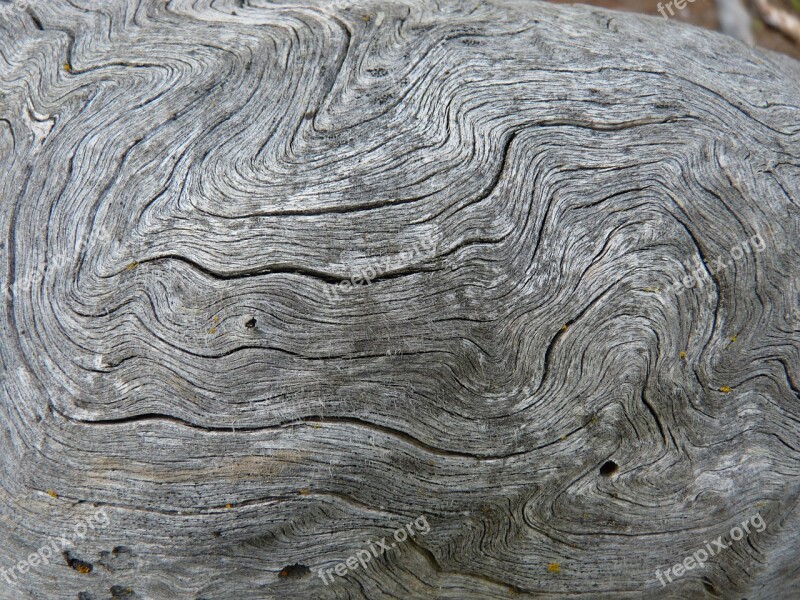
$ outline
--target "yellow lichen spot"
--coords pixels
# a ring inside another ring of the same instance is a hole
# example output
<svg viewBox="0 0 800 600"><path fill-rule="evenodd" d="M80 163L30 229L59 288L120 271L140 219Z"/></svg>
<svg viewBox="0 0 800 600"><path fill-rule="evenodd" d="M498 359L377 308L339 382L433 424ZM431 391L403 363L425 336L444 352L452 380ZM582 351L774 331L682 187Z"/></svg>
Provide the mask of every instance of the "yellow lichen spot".
<svg viewBox="0 0 800 600"><path fill-rule="evenodd" d="M549 563L547 568L549 572L554 573L559 573L560 571L560 567L559 563Z"/></svg>
<svg viewBox="0 0 800 600"><path fill-rule="evenodd" d="M217 332L217 328L216 327L212 327L209 329L209 333L211 334L215 334Z"/></svg>
<svg viewBox="0 0 800 600"><path fill-rule="evenodd" d="M299 495L304 496L310 495L309 494L309 489L305 488L299 490Z"/></svg>
<svg viewBox="0 0 800 600"><path fill-rule="evenodd" d="M51 490L47 490L47 492L46 493L53 498L58 498L58 494L55 491Z"/></svg>
<svg viewBox="0 0 800 600"><path fill-rule="evenodd" d="M731 343L736 342L737 338L737 336L735 335L731 337L730 340Z"/></svg>
<svg viewBox="0 0 800 600"><path fill-rule="evenodd" d="M137 261L133 261L126 266L126 270L130 271L131 270L135 269L139 264Z"/></svg>
<svg viewBox="0 0 800 600"><path fill-rule="evenodd" d="M728 386L721 386L719 389L720 392L725 393L729 393L731 392L731 388Z"/></svg>
<svg viewBox="0 0 800 600"><path fill-rule="evenodd" d="M368 15L362 15L362 17L361 17L364 22L367 23L370 21L371 17Z"/></svg>
<svg viewBox="0 0 800 600"><path fill-rule="evenodd" d="M218 324L220 320L219 316L217 315L215 315L212 320L213 320L214 324Z"/></svg>
<svg viewBox="0 0 800 600"><path fill-rule="evenodd" d="M232 508L232 504L231 503L227 503L225 506L226 509L230 509Z"/></svg>
<svg viewBox="0 0 800 600"><path fill-rule="evenodd" d="M686 358L686 352L684 351L680 351L679 354L679 358L683 360L687 359Z"/></svg>
<svg viewBox="0 0 800 600"><path fill-rule="evenodd" d="M568 438L567 437L566 435L562 435L560 438L560 441L564 441Z"/></svg>
<svg viewBox="0 0 800 600"><path fill-rule="evenodd" d="M561 327L561 331L567 331L568 327L568 325L567 324L563 324Z"/></svg>
<svg viewBox="0 0 800 600"><path fill-rule="evenodd" d="M75 566L75 570L82 574L87 574L91 572L91 568L89 565L83 564L79 564Z"/></svg>
<svg viewBox="0 0 800 600"><path fill-rule="evenodd" d="M71 72L71 67L69 63L64 63L62 66L63 70L67 72Z"/></svg>
<svg viewBox="0 0 800 600"><path fill-rule="evenodd" d="M311 427L317 429L322 428L322 425L318 423L311 423Z"/></svg>

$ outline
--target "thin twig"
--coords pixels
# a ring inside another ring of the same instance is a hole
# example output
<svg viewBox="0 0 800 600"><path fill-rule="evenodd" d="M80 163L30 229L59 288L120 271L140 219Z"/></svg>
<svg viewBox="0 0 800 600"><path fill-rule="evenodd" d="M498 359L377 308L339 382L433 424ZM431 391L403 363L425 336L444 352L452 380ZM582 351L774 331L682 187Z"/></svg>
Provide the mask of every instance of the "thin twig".
<svg viewBox="0 0 800 600"><path fill-rule="evenodd" d="M800 18L793 14L770 4L769 0L753 0L753 4L764 22L779 31L787 37L791 38L795 43L800 44Z"/></svg>

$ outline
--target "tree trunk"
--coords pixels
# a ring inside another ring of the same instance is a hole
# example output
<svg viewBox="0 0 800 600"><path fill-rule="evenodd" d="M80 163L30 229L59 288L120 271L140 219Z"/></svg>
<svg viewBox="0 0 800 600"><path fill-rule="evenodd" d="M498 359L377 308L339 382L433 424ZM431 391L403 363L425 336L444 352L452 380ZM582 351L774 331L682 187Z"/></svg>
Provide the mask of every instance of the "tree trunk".
<svg viewBox="0 0 800 600"><path fill-rule="evenodd" d="M666 21L576 6L500 1L360 1L18 0L0 5L0 256L2 260L0 598L208 600L601 598L797 598L800 587L800 63L715 34Z"/></svg>

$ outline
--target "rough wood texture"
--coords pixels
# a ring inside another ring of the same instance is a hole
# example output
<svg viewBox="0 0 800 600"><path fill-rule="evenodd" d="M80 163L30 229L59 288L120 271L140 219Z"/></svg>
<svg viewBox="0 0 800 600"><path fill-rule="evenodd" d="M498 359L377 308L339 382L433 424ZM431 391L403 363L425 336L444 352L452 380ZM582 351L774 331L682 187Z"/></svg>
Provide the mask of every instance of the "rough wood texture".
<svg viewBox="0 0 800 600"><path fill-rule="evenodd" d="M800 64L724 37L656 19L530 2L290 2L31 0L26 7L0 6L0 134L2 262L0 568L7 570L81 523L86 531L63 553L0 582L0 599L70 599L549 598L791 598L800 595L800 317ZM767 525L664 587L655 575L757 513ZM318 575L421 516L431 527L326 585ZM672 285L699 269L700 281L689 290Z"/></svg>

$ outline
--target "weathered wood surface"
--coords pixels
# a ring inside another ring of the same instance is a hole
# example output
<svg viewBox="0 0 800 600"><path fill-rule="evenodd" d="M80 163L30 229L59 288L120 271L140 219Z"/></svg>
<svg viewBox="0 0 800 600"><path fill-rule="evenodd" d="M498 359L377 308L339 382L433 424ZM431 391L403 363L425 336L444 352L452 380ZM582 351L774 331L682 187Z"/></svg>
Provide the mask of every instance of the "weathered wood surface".
<svg viewBox="0 0 800 600"><path fill-rule="evenodd" d="M800 317L800 64L710 32L588 8L499 2L33 1L0 6L0 256L2 260L0 563L0 598L294 599L325 598L796 598L800 593ZM655 576L758 513L766 525L663 587ZM431 527L326 585L318 575L421 516ZM43 565L17 565L64 533L74 543ZM691 290L671 285L697 270L705 261ZM361 272L370 285L335 286Z"/></svg>

